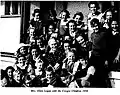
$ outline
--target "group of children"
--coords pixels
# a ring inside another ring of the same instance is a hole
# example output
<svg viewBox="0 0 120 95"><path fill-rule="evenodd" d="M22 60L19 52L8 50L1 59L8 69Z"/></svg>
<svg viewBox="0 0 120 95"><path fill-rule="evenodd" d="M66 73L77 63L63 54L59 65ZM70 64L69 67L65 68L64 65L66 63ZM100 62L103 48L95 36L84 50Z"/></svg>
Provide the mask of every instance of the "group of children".
<svg viewBox="0 0 120 95"><path fill-rule="evenodd" d="M116 15L113 9L108 10L103 13L99 12L99 6L97 2L91 1L88 5L91 12L88 16L88 22L86 25L83 21L84 17L82 12L78 12L74 15L73 19L68 19L70 18L70 14L68 10L61 11L59 19L56 18L56 14L55 10L49 10L49 18L47 24L43 24L42 20L40 18L40 9L35 9L33 14L33 18L30 22L28 31L29 35L26 42L19 48L15 54L16 62L14 66L10 66L6 68L4 77L1 78L1 82L3 87L71 87L77 88L84 87L110 87L110 81L108 77L108 73L112 70L120 70L120 45L119 41L120 39L120 35L118 25L118 21L115 17Z"/></svg>

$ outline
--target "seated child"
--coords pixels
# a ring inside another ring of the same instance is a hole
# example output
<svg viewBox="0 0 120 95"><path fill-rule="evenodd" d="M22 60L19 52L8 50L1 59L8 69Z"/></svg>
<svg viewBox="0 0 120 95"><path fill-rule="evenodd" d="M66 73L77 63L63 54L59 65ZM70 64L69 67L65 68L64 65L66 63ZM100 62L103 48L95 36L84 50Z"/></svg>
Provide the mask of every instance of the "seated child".
<svg viewBox="0 0 120 95"><path fill-rule="evenodd" d="M74 71L76 71L75 74L75 78L74 76L75 80L74 83L77 83L78 87L90 87L92 85L92 81L95 71L95 70L94 66L89 65L86 59L82 57L81 57L79 61L80 64L76 63L76 68L74 68Z"/></svg>
<svg viewBox="0 0 120 95"><path fill-rule="evenodd" d="M21 55L20 54L17 58L16 64L14 66L15 70L19 70L23 72L21 73L25 73L25 69L27 65L26 63L26 59L25 56Z"/></svg>
<svg viewBox="0 0 120 95"><path fill-rule="evenodd" d="M48 66L45 73L46 73L46 75L44 79L42 79L42 87L53 87L51 88L56 87L61 87L61 85L62 83L60 78L56 75L52 66Z"/></svg>
<svg viewBox="0 0 120 95"><path fill-rule="evenodd" d="M23 79L22 72L19 70L15 70L13 74L14 75L15 85L14 87L22 87L23 83Z"/></svg>
<svg viewBox="0 0 120 95"><path fill-rule="evenodd" d="M12 66L8 66L5 71L5 76L1 81L1 86L4 87L14 87L15 85L14 86L15 82L15 81L13 77L14 68Z"/></svg>

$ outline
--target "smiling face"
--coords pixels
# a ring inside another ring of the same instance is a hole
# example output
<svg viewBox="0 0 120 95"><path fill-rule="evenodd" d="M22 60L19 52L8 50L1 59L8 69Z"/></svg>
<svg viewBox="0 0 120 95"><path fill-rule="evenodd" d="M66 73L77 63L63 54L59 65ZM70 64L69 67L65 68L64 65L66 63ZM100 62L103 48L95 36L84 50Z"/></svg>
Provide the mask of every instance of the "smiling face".
<svg viewBox="0 0 120 95"><path fill-rule="evenodd" d="M67 18L67 13L66 12L62 12L61 14L61 18L64 20L68 19Z"/></svg>
<svg viewBox="0 0 120 95"><path fill-rule="evenodd" d="M90 4L90 10L94 15L96 13L97 9L95 5L96 4Z"/></svg>
<svg viewBox="0 0 120 95"><path fill-rule="evenodd" d="M52 39L50 39L49 44L49 45L51 49L51 50L55 51L57 48L57 44L56 40Z"/></svg>
<svg viewBox="0 0 120 95"><path fill-rule="evenodd" d="M111 20L112 18L112 12L110 11L109 10L106 14L106 18L107 20Z"/></svg>
<svg viewBox="0 0 120 95"><path fill-rule="evenodd" d="M80 15L76 15L74 19L75 20L78 25L80 21L81 23L81 16Z"/></svg>
<svg viewBox="0 0 120 95"><path fill-rule="evenodd" d="M24 55L25 55L27 51L26 51L25 47L21 47L20 49L20 53Z"/></svg>
<svg viewBox="0 0 120 95"><path fill-rule="evenodd" d="M40 15L39 13L35 13L35 17L34 15L35 21L39 21Z"/></svg>
<svg viewBox="0 0 120 95"><path fill-rule="evenodd" d="M75 60L75 56L73 52L68 52L68 53L67 57L69 62L74 62Z"/></svg>
<svg viewBox="0 0 120 95"><path fill-rule="evenodd" d="M8 69L7 72L8 77L11 78L13 77L13 70L12 69Z"/></svg>
<svg viewBox="0 0 120 95"><path fill-rule="evenodd" d="M111 27L113 31L117 31L118 29L118 25L117 21L112 21L111 26Z"/></svg>
<svg viewBox="0 0 120 95"><path fill-rule="evenodd" d="M22 56L18 58L18 62L17 66L22 69L25 65L25 57Z"/></svg>
<svg viewBox="0 0 120 95"><path fill-rule="evenodd" d="M70 22L69 25L69 32L71 37L75 38L76 34L76 27L74 23Z"/></svg>
<svg viewBox="0 0 120 95"><path fill-rule="evenodd" d="M46 71L46 79L50 82L53 77L52 72L53 71Z"/></svg>
<svg viewBox="0 0 120 95"><path fill-rule="evenodd" d="M38 54L38 53L37 49L32 49L32 51L31 52L33 57L37 58Z"/></svg>

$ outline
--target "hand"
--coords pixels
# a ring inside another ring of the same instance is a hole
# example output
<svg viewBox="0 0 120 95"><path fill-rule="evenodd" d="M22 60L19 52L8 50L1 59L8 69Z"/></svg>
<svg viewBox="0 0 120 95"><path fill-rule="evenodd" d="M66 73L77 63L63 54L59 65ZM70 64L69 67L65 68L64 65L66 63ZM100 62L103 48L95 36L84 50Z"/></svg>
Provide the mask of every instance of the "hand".
<svg viewBox="0 0 120 95"><path fill-rule="evenodd" d="M120 60L119 56L116 56L116 57L113 62L114 63L118 63L120 61L119 58Z"/></svg>
<svg viewBox="0 0 120 95"><path fill-rule="evenodd" d="M54 67L55 71L56 70L60 67L60 64L56 63Z"/></svg>

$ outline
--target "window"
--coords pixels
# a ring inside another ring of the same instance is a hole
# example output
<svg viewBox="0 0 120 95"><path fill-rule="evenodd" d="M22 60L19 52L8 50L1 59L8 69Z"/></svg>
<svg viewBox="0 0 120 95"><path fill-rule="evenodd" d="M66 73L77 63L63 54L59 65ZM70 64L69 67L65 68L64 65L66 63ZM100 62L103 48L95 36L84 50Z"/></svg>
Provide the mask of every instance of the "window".
<svg viewBox="0 0 120 95"><path fill-rule="evenodd" d="M19 15L20 13L20 2L14 1L6 1L5 4L5 15Z"/></svg>

